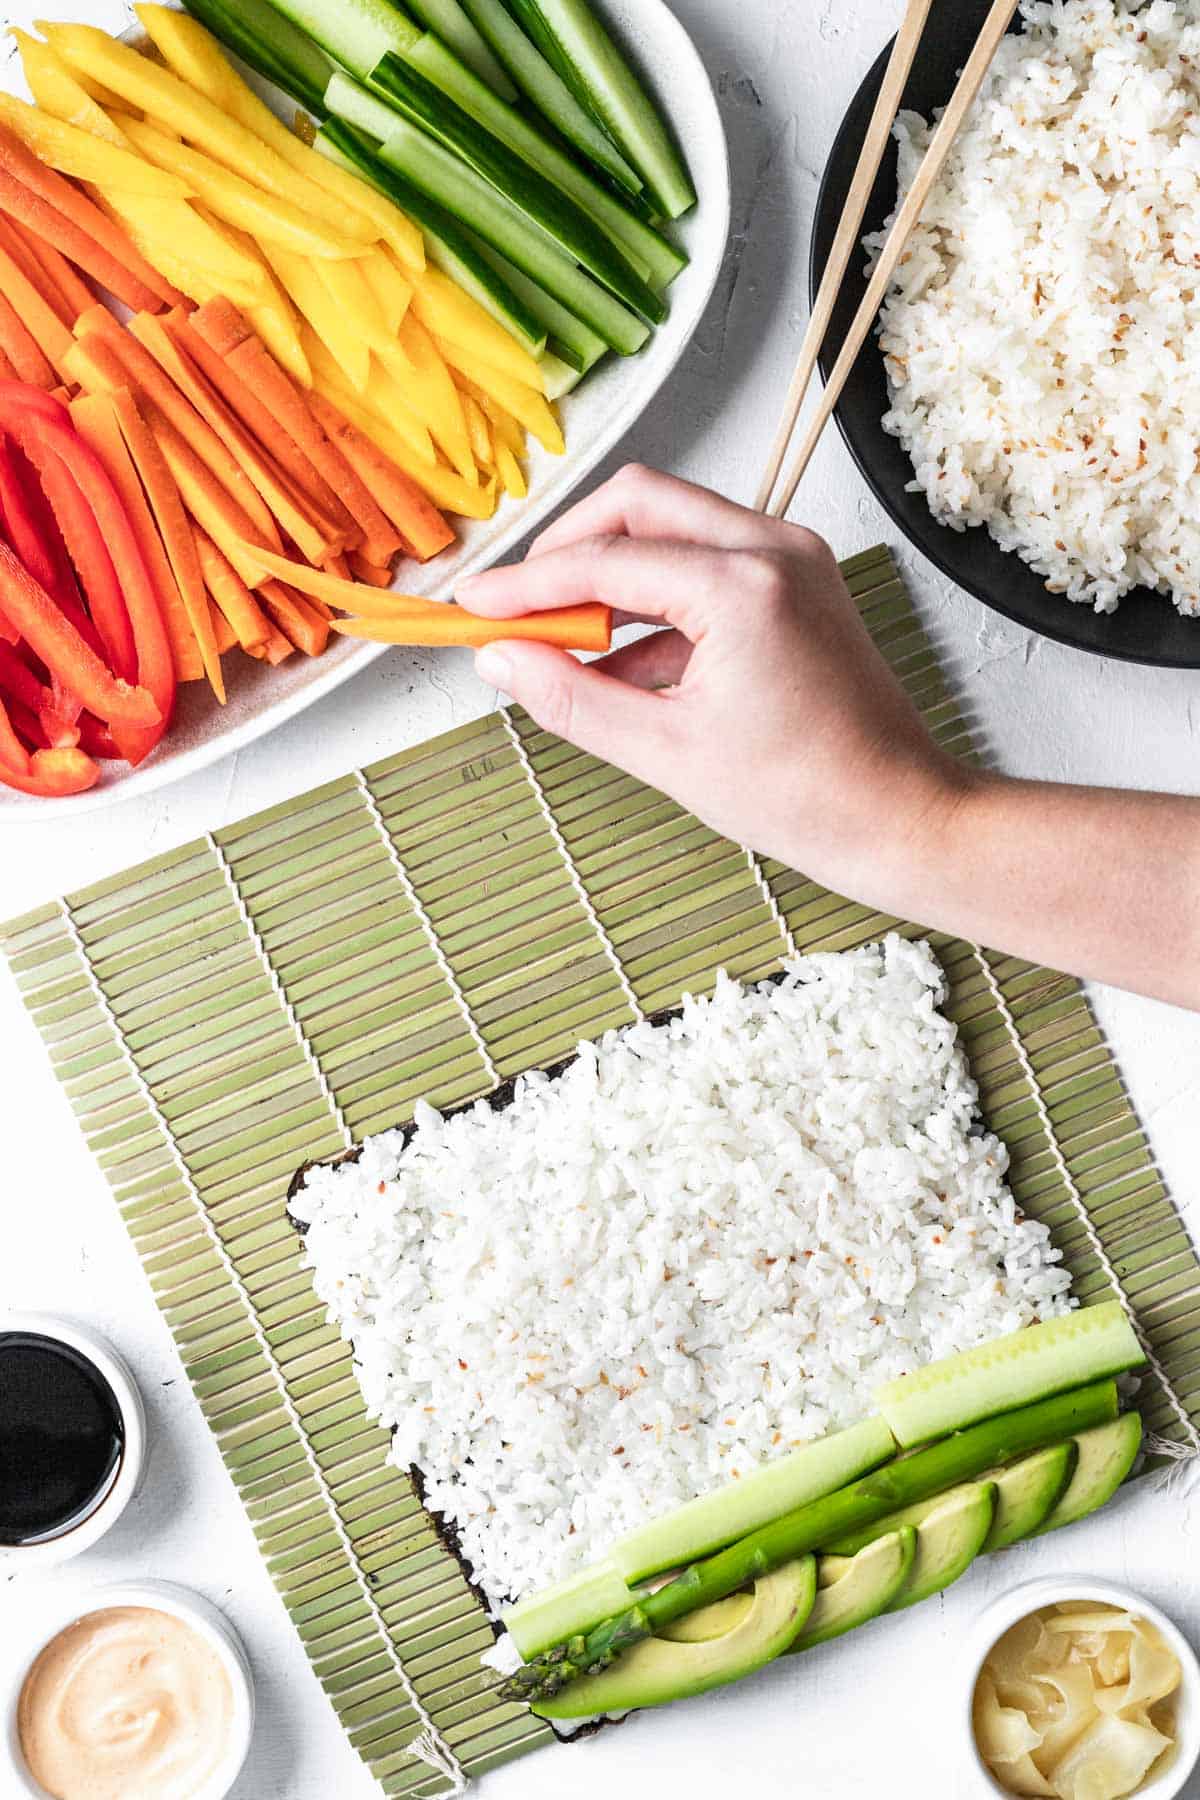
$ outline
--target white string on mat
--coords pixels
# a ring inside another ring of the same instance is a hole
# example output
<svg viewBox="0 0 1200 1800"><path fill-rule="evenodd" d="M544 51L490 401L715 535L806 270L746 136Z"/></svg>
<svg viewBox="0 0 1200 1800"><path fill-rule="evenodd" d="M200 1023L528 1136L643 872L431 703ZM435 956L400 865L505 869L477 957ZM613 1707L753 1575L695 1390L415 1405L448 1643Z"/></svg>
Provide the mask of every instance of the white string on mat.
<svg viewBox="0 0 1200 1800"><path fill-rule="evenodd" d="M597 914L523 743L514 725L508 707L500 707L500 718L528 781L584 911L616 975L627 1003L636 1021L643 1021L646 1015L616 951Z"/></svg>
<svg viewBox="0 0 1200 1800"><path fill-rule="evenodd" d="M354 1148L355 1138L329 1085L323 1070L302 1028L245 902L228 861L212 834L206 834L205 841L217 862L244 927L255 949L271 987L285 1015L317 1085L332 1114L346 1149Z"/></svg>
<svg viewBox="0 0 1200 1800"><path fill-rule="evenodd" d="M980 945L972 943L970 947L982 971L996 1005L1009 1030L1020 1065L1027 1079L1054 1163L1083 1223L1095 1253L1143 1349L1149 1365L1188 1435L1192 1448L1186 1449L1153 1433L1146 1440L1146 1450L1180 1462L1200 1456L1200 1432L1181 1403L1164 1368L1150 1345L1105 1248L1064 1156L1035 1072L1014 1017L986 954Z"/></svg>
<svg viewBox="0 0 1200 1800"><path fill-rule="evenodd" d="M444 952L433 924L419 898L362 771L358 769L353 772L360 794L369 812L409 904L425 934L440 970L460 1011L492 1087L501 1086L501 1078L460 985Z"/></svg>
<svg viewBox="0 0 1200 1800"><path fill-rule="evenodd" d="M763 900L784 942L786 955L789 959L798 957L800 953L790 928L776 900L757 854L746 848L745 856L760 889Z"/></svg>
<svg viewBox="0 0 1200 1800"><path fill-rule="evenodd" d="M66 930L84 969L88 985L120 1051L128 1072L161 1136L225 1274L245 1306L252 1333L275 1380L285 1414L292 1425L358 1587L407 1698L423 1729L406 1749L407 1754L428 1765L450 1783L452 1793L464 1792L469 1780L448 1745L444 1742L406 1671L371 1588L362 1571L327 1480L311 1446L278 1361L258 1317L252 1297L212 1221L176 1139L132 1053L109 1000L97 978L76 923L64 899L58 903Z"/></svg>

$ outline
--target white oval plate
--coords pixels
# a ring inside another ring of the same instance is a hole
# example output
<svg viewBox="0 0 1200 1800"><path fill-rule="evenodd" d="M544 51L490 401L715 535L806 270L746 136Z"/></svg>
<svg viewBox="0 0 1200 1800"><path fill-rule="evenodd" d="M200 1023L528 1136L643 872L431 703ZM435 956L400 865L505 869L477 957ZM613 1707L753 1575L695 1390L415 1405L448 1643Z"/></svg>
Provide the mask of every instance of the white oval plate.
<svg viewBox="0 0 1200 1800"><path fill-rule="evenodd" d="M692 40L663 0L600 0L599 8L625 46L631 49L685 150L699 197L698 205L674 230L691 260L669 291L669 315L642 352L631 358L608 357L561 405L567 448L564 457L552 457L534 444L528 467L531 494L525 501L505 500L490 521L457 520L459 546L422 571L402 564L397 586L448 599L460 577L494 563L561 504L634 423L673 370L696 329L720 271L729 228L730 184L726 139L711 82ZM318 660L295 656L274 670L236 653L225 659L228 701L221 709L202 682L183 686L173 730L145 764L135 770L109 764L96 787L79 796L53 801L31 797L0 786L0 815L54 818L94 810L188 776L271 731L349 679L388 647L347 640L334 641ZM255 82L285 117L294 110L283 96Z"/></svg>

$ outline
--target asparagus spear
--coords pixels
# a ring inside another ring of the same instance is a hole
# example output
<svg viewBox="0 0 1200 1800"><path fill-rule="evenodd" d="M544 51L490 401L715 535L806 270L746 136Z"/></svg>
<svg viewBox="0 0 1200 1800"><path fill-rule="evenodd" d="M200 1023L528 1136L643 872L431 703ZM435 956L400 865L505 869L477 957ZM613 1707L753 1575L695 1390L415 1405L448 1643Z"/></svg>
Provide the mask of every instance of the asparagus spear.
<svg viewBox="0 0 1200 1800"><path fill-rule="evenodd" d="M504 1697L533 1703L549 1698L580 1676L598 1674L620 1654L689 1613L717 1601L801 1555L842 1538L904 1506L932 1496L1045 1445L1116 1418L1119 1404L1115 1382L1109 1379L983 1421L930 1446L898 1458L832 1494L806 1504L761 1527L710 1558L690 1565L671 1581L621 1613L557 1645L517 1670L503 1686Z"/></svg>

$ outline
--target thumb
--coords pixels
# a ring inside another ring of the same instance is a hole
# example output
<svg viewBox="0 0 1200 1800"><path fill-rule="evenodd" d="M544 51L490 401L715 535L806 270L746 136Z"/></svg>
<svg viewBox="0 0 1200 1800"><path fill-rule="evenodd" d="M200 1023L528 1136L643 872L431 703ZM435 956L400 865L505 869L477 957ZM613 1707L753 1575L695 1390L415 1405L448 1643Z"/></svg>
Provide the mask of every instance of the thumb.
<svg viewBox="0 0 1200 1800"><path fill-rule="evenodd" d="M561 649L533 641L504 641L483 647L476 655L476 671L485 682L508 693L527 710L540 727L658 787L668 786L679 751L678 714L674 696L636 688L576 659Z"/></svg>

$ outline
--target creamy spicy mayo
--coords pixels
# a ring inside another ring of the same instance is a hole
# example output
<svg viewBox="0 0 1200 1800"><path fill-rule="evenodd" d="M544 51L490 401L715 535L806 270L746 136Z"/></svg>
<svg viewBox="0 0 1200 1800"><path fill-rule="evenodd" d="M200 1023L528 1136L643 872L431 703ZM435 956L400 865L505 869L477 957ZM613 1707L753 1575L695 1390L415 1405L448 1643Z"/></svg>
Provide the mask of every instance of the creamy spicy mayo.
<svg viewBox="0 0 1200 1800"><path fill-rule="evenodd" d="M220 1656L199 1634L178 1617L144 1606L118 1606L87 1614L64 1629L43 1648L29 1670L18 1701L18 1728L22 1752L33 1778L59 1800L195 1800L229 1748L234 1706L233 1688Z"/></svg>

